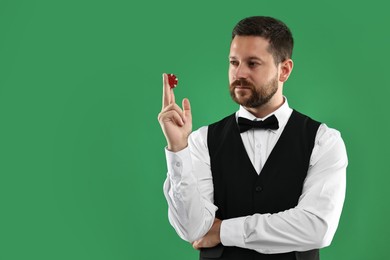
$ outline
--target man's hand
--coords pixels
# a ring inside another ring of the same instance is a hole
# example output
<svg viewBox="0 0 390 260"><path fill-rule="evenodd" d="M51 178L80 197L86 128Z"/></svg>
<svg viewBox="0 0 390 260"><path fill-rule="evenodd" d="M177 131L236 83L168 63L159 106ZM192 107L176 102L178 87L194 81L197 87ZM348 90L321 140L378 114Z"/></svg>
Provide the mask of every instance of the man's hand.
<svg viewBox="0 0 390 260"><path fill-rule="evenodd" d="M192 130L192 117L191 112L190 103L188 99L183 99L182 105L183 109L180 108L175 102L175 98L173 90L169 87L168 77L164 72L163 77L163 102L162 109L158 116L158 120L160 124L167 141L168 145L168 150L175 152L179 151L187 147L188 143L188 137Z"/></svg>
<svg viewBox="0 0 390 260"><path fill-rule="evenodd" d="M220 227L222 222L219 218L215 218L214 222L211 228L207 234L202 238L192 243L193 248L199 250L202 248L209 248L217 246L221 241L220 240Z"/></svg>

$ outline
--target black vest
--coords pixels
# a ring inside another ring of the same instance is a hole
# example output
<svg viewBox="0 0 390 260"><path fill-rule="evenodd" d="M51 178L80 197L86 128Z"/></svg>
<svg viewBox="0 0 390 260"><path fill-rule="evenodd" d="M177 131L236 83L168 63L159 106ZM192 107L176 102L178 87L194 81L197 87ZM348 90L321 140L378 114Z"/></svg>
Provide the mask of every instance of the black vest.
<svg viewBox="0 0 390 260"><path fill-rule="evenodd" d="M234 113L220 121L209 126L207 139L210 158L214 189L214 202L218 209L215 216L221 220L261 213L276 213L295 207L302 192L303 183L306 177L310 159L317 131L320 124L308 117L294 110L284 129L278 141L270 154L259 176L255 170L247 154L240 135ZM220 245L214 248L201 250L200 259L224 259L245 260L249 259L274 260L312 260L319 259L319 249L303 252L292 252L280 254L262 254L253 250L234 247L225 247Z"/></svg>

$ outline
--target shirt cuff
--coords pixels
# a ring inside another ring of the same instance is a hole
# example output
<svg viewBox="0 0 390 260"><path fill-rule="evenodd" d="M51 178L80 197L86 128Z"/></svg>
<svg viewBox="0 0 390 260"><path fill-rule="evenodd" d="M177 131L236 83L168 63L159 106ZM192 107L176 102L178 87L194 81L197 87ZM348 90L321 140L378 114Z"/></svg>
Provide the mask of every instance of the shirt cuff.
<svg viewBox="0 0 390 260"><path fill-rule="evenodd" d="M165 148L166 159L167 163L168 175L172 180L177 181L181 179L186 173L190 173L192 165L190 151L188 147L178 152L172 152Z"/></svg>
<svg viewBox="0 0 390 260"><path fill-rule="evenodd" d="M234 218L226 220L223 220L221 224L220 234L220 238L221 242L224 246L233 246L245 248L244 233L244 224L246 217L237 217L239 218Z"/></svg>

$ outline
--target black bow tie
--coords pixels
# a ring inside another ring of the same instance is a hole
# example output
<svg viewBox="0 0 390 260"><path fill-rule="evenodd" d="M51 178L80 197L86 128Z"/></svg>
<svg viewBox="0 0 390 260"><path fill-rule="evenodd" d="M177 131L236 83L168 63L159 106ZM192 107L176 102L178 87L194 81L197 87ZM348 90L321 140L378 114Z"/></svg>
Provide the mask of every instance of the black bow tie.
<svg viewBox="0 0 390 260"><path fill-rule="evenodd" d="M279 128L278 120L274 114L263 121L253 121L245 118L239 117L238 120L238 124L240 133L244 132L250 129L255 128L270 129L275 130Z"/></svg>

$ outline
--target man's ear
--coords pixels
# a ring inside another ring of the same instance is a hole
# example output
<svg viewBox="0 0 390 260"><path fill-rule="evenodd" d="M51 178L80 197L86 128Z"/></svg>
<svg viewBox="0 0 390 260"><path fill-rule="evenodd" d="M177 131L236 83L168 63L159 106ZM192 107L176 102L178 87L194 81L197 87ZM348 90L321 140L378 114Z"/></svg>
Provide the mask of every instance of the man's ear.
<svg viewBox="0 0 390 260"><path fill-rule="evenodd" d="M279 81L283 82L287 81L292 71L293 67L293 61L290 59L284 60L286 61L281 62L280 67L280 72Z"/></svg>

